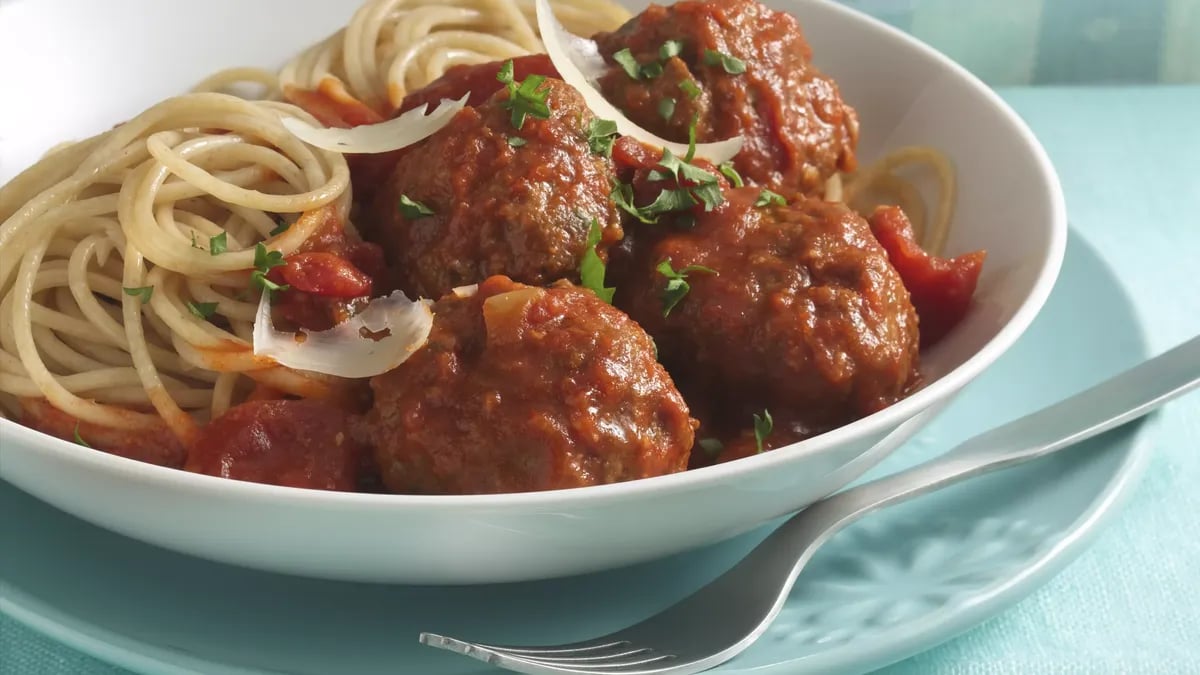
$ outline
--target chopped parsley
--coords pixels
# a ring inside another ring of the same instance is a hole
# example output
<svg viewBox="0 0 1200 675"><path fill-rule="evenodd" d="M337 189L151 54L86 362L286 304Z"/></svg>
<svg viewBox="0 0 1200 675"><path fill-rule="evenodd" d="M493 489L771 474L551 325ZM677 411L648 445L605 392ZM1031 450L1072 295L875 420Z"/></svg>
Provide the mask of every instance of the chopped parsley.
<svg viewBox="0 0 1200 675"><path fill-rule="evenodd" d="M690 79L684 79L679 82L679 88L690 100L694 100L701 94L701 90L694 80Z"/></svg>
<svg viewBox="0 0 1200 675"><path fill-rule="evenodd" d="M785 197L768 189L763 189L760 193L754 204L757 207L764 207L769 205L784 206L788 203Z"/></svg>
<svg viewBox="0 0 1200 675"><path fill-rule="evenodd" d="M268 236L273 237L281 234L285 232L289 229L291 224L281 215L275 215L276 227L268 233Z"/></svg>
<svg viewBox="0 0 1200 675"><path fill-rule="evenodd" d="M271 269L286 264L282 253L278 251L268 251L262 242L256 244L254 260L255 269L251 274L251 286L270 292L287 290L289 286L276 283L265 276Z"/></svg>
<svg viewBox="0 0 1200 675"><path fill-rule="evenodd" d="M601 119L593 119L590 123L588 129L588 142L590 150L595 154L607 157L611 156L612 148L618 133L617 125L614 121Z"/></svg>
<svg viewBox="0 0 1200 675"><path fill-rule="evenodd" d="M87 448L92 448L92 446L81 437L79 430L80 422L79 424L78 420L74 428L74 442L77 444Z"/></svg>
<svg viewBox="0 0 1200 675"><path fill-rule="evenodd" d="M690 284L685 280L690 273L703 273L717 275L717 271L707 267L698 265L689 265L677 271L673 269L669 259L662 261L655 269L668 280L662 296L663 306L663 316L667 317L674 308L690 292Z"/></svg>
<svg viewBox="0 0 1200 675"><path fill-rule="evenodd" d="M509 136L507 139L507 143L510 147L517 148L523 147L527 144L526 140L520 137L516 136Z"/></svg>
<svg viewBox="0 0 1200 675"><path fill-rule="evenodd" d="M697 201L686 188L662 190L652 203L644 207L640 207L641 213L651 220L643 222L655 222L659 216L668 213L687 210L697 205Z"/></svg>
<svg viewBox="0 0 1200 675"><path fill-rule="evenodd" d="M653 61L643 64L639 63L628 48L623 48L612 55L612 60L619 65L629 78L634 80L645 79L655 79L663 74L663 65L657 61Z"/></svg>
<svg viewBox="0 0 1200 675"><path fill-rule="evenodd" d="M746 71L746 67L745 62L737 58L712 49L706 49L703 56L704 64L711 66L721 66L726 73L734 75L741 74Z"/></svg>
<svg viewBox="0 0 1200 675"><path fill-rule="evenodd" d="M121 287L124 293L129 296L136 297L140 297L142 305L149 302L153 294L154 289L153 285L133 288L127 287Z"/></svg>
<svg viewBox="0 0 1200 675"><path fill-rule="evenodd" d="M616 288L603 286L606 270L606 265L595 250L602 237L602 229L598 221L593 218L590 224L580 268L580 276L582 285L591 290L600 298L611 305Z"/></svg>
<svg viewBox="0 0 1200 675"><path fill-rule="evenodd" d="M511 112L511 124L518 129L522 128L527 117L532 116L539 119L549 119L550 112L546 99L549 91L540 88L546 78L541 75L529 75L518 85L514 80L514 69L512 59L505 62L497 74L497 80L506 85L509 97L502 105Z"/></svg>
<svg viewBox="0 0 1200 675"><path fill-rule="evenodd" d="M193 315L202 320L207 320L214 314L219 304L215 302L206 303L189 301L186 306Z"/></svg>
<svg viewBox="0 0 1200 675"><path fill-rule="evenodd" d="M406 220L415 220L429 216L434 215L434 211L426 205L422 203L411 199L406 195L402 194L399 199L398 208L400 212Z"/></svg>
<svg viewBox="0 0 1200 675"><path fill-rule="evenodd" d="M632 186L628 184L619 182L614 185L614 188L610 195L616 205L621 209L630 215L636 218L643 223L650 224L656 222L656 218L651 217L643 213L641 209L634 204L634 198Z"/></svg>
<svg viewBox="0 0 1200 675"><path fill-rule="evenodd" d="M640 71L642 76L647 79L653 79L662 75L664 68L659 62L651 62L641 66Z"/></svg>
<svg viewBox="0 0 1200 675"><path fill-rule="evenodd" d="M215 256L225 252L227 249L227 232L222 232L221 234L211 237L209 241L209 247L210 255Z"/></svg>
<svg viewBox="0 0 1200 675"><path fill-rule="evenodd" d="M660 60L664 61L677 56L682 52L683 42L678 40L668 40L662 44L659 50L659 56Z"/></svg>
<svg viewBox="0 0 1200 675"><path fill-rule="evenodd" d="M709 211L723 203L724 198L720 191L717 177L709 172L675 156L669 149L664 149L663 156L656 168L649 173L649 179L658 181L671 179L675 179L681 186L690 182L692 187L681 188L691 194L695 199L704 204L705 211Z"/></svg>
<svg viewBox="0 0 1200 675"><path fill-rule="evenodd" d="M718 167L718 169L722 175L726 177L735 188L740 188L744 186L744 181L733 165L732 161L727 161L722 163Z"/></svg>
<svg viewBox="0 0 1200 675"><path fill-rule="evenodd" d="M640 78L640 65L634 57L630 49L624 48L612 54L613 61L620 65L625 72L631 79L636 80Z"/></svg>
<svg viewBox="0 0 1200 675"><path fill-rule="evenodd" d="M694 113L688 129L688 150L685 156L684 161L689 163L693 161L696 151L697 135L697 130L699 117L699 113Z"/></svg>
<svg viewBox="0 0 1200 675"><path fill-rule="evenodd" d="M658 114L665 120L670 120L674 114L676 106L676 100L672 98L664 98L659 101L658 106Z"/></svg>
<svg viewBox="0 0 1200 675"><path fill-rule="evenodd" d="M757 452L762 453L764 449L763 445L765 440L769 437L773 430L773 420L768 409L764 409L761 417L758 413L753 414L754 425L754 434Z"/></svg>
<svg viewBox="0 0 1200 675"><path fill-rule="evenodd" d="M705 453L711 457L714 457L720 454L724 449L724 445L719 439L713 438L702 438L697 441L697 443Z"/></svg>

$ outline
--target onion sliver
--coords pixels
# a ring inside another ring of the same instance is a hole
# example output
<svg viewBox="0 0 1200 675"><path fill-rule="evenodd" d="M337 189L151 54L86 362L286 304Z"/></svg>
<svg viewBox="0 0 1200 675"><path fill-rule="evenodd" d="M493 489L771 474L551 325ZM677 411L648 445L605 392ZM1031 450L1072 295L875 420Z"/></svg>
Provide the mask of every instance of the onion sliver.
<svg viewBox="0 0 1200 675"><path fill-rule="evenodd" d="M688 154L688 145L668 141L637 125L627 118L622 111L607 100L593 84L583 68L592 69L591 64L595 58L593 49L581 47L587 40L569 33L555 17L548 0L536 0L536 9L538 28L550 59L564 81L579 91L588 107L597 117L615 122L619 133L651 145L668 149L680 157ZM741 135L721 142L696 144L695 155L718 164L729 160L740 151L743 141Z"/></svg>
<svg viewBox="0 0 1200 675"><path fill-rule="evenodd" d="M399 290L388 296L373 299L353 317L326 331L310 331L301 329L300 335L276 330L271 319L269 293L262 294L253 330L253 348L256 355L269 357L285 367L348 378L365 378L381 374L398 366L425 344L432 326L433 316L429 302L424 300L412 301Z"/></svg>
<svg viewBox="0 0 1200 675"><path fill-rule="evenodd" d="M284 127L303 142L322 149L339 153L376 154L393 151L416 143L430 136L448 124L455 114L464 107L469 97L469 93L456 101L444 98L431 113L427 114L428 104L412 109L397 117L381 123L350 128L329 128L317 127L295 117L286 116L281 119Z"/></svg>

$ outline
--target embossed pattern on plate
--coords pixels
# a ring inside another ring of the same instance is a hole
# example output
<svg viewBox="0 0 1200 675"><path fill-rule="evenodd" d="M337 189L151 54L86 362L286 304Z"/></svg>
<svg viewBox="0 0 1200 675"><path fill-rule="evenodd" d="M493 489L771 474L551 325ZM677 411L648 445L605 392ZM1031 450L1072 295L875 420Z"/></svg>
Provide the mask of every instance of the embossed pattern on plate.
<svg viewBox="0 0 1200 675"><path fill-rule="evenodd" d="M544 582L468 588L423 588L323 582L247 571L169 553L84 524L0 483L0 531L11 534L0 562L0 609L89 653L141 671L160 673L308 673L462 675L481 673L481 664L416 645L417 631L434 629L494 642L569 641L612 630L654 612L722 572L764 535L762 531L707 549L619 571ZM863 673L935 645L997 613L1036 588L1079 553L1136 482L1147 457L1146 422L1130 425L1042 461L986 476L868 517L835 537L809 564L779 620L759 642L714 673ZM1063 275L1046 309L1023 339L919 437L896 452L864 479L920 461L988 427L1045 405L1107 377L1147 355L1139 320L1119 283L1086 242L1072 236ZM1096 296L1107 298L1107 315L1084 312ZM90 579L87 585L63 584L65 578Z"/></svg>

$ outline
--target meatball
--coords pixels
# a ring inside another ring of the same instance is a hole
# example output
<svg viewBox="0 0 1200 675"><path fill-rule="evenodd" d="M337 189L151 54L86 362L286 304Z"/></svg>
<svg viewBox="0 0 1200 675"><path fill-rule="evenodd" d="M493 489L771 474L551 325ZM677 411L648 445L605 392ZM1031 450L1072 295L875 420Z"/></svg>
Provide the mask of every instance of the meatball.
<svg viewBox="0 0 1200 675"><path fill-rule="evenodd" d="M696 120L696 138L703 143L744 135L746 144L733 162L746 181L786 193L821 194L826 180L840 170L853 170L858 128L855 112L841 100L836 84L810 64L811 53L797 20L787 13L770 10L755 0L724 0L720 2L686 0L667 7L652 5L614 32L595 35L601 54L615 66L598 81L603 92L636 123L672 141L687 142L689 126ZM620 51L622 64L613 58Z"/></svg>
<svg viewBox="0 0 1200 675"><path fill-rule="evenodd" d="M348 491L355 490L365 454L364 450L351 436L349 415L327 402L315 400L256 400L237 405L202 428L200 435L189 450L185 470L239 480L302 488Z"/></svg>
<svg viewBox="0 0 1200 675"><path fill-rule="evenodd" d="M666 370L656 362L654 343L633 321L590 291L562 282L548 288L527 287L504 277L490 277L471 297L449 294L434 304L435 323L425 346L397 368L371 380L376 402L363 422L360 435L373 445L384 485L394 492L467 494L532 491L602 484L679 472L687 467L695 423Z"/></svg>
<svg viewBox="0 0 1200 675"><path fill-rule="evenodd" d="M705 435L716 429L735 433L750 426L753 414L769 410L775 418L775 427L793 440L837 426L887 406L902 397L915 381L918 356L918 322L908 293L865 221L843 205L811 199L787 205L763 205L759 188L727 189L726 202L709 213L697 213L693 229L669 228L655 237L640 232L628 270L617 281L617 303L655 338L665 364L689 400L705 400Z"/></svg>
<svg viewBox="0 0 1200 675"><path fill-rule="evenodd" d="M541 285L560 279L575 279L593 221L602 231L600 253L622 236L618 215L610 196L615 173L611 159L590 149L588 129L593 117L577 91L559 80L547 79L540 86L550 112L547 120L528 115L518 129L512 111L505 107L510 95L504 88L478 108L464 108L445 128L403 154L384 189L376 196L373 221L367 237L382 245L388 262L396 268L398 286L410 295L438 298L457 287L476 283L493 274L503 274L522 282Z"/></svg>

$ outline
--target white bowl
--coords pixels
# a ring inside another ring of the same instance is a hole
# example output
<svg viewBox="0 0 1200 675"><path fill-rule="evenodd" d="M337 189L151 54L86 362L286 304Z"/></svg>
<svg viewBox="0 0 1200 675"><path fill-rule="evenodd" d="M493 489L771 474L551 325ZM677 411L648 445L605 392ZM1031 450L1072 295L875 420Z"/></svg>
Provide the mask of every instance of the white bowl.
<svg viewBox="0 0 1200 675"><path fill-rule="evenodd" d="M852 480L913 434L1019 338L1042 306L1058 274L1066 240L1065 210L1057 177L1042 148L1022 121L992 91L946 57L880 22L820 0L777 0L771 3L800 17L820 67L835 77L862 120L861 158L868 162L885 149L916 143L938 146L957 164L960 190L949 252L988 249L974 310L948 338L922 356L928 387L886 410L805 442L727 464L659 478L564 491L488 496L417 496L330 493L252 484L175 471L100 453L0 420L0 477L58 507L116 532L197 556L274 571L340 579L427 584L513 581L587 572L651 559L726 538L810 503ZM202 13L181 2L41 0L0 5L0 62L5 64L5 90L23 92L0 105L0 181L6 180L59 140L93 134L222 67L249 63L272 65L344 23L356 3L321 0L208 0Z"/></svg>

